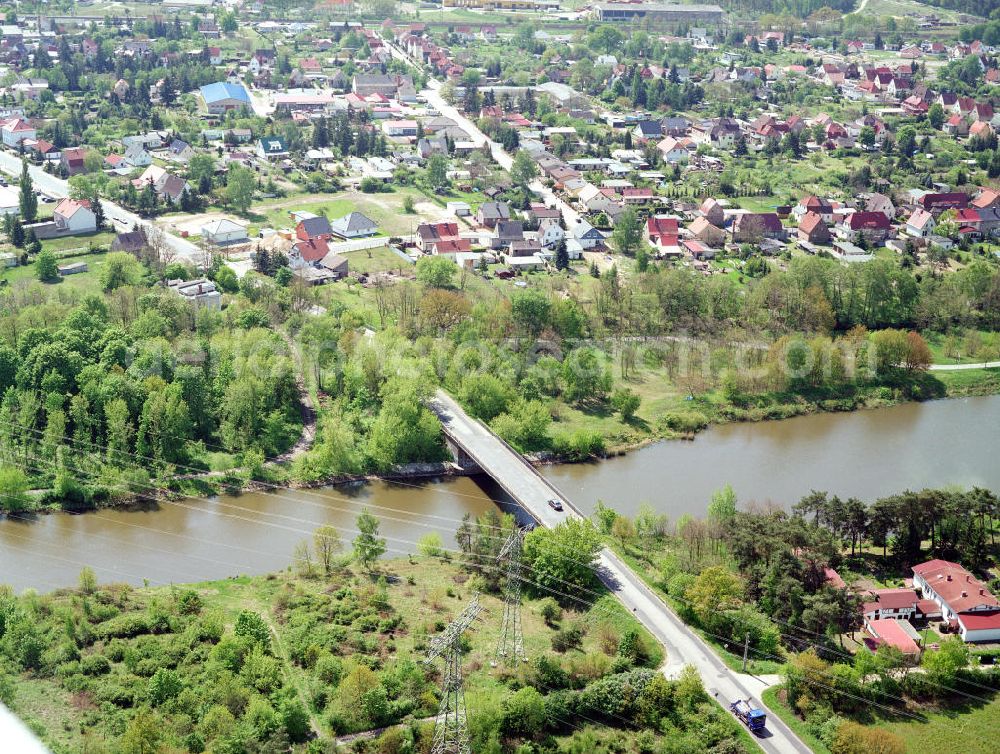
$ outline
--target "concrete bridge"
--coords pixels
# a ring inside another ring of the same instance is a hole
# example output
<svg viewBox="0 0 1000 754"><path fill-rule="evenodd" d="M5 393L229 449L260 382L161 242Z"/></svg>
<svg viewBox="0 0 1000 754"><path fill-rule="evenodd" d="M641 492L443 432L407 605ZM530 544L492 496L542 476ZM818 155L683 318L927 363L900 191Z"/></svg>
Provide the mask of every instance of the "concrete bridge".
<svg viewBox="0 0 1000 754"><path fill-rule="evenodd" d="M693 665L700 673L706 690L724 705L737 699L752 698L757 706L764 707L759 694L770 684L761 678L731 671L705 642L683 623L677 615L610 549L606 548L599 553L596 568L599 578L612 593L666 649L667 661L662 670L669 677L675 677L685 665ZM453 398L440 389L428 404L441 421L448 444L460 465L470 471L475 467L491 477L514 501L542 525L552 527L570 518L586 518L564 494L538 472L526 459L479 421L469 416ZM764 751L776 754L810 754L810 748L773 714L769 712L766 736L755 739ZM559 499L564 511L556 511L547 504L550 499Z"/></svg>

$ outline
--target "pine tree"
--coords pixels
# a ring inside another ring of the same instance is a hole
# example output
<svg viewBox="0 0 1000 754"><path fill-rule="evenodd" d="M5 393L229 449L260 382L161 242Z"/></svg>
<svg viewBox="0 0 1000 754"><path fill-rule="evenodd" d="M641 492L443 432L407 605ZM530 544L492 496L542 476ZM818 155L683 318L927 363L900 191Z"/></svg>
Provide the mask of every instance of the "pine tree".
<svg viewBox="0 0 1000 754"><path fill-rule="evenodd" d="M23 248L26 238L25 230L22 223L19 218L15 218L12 229L11 236L11 243L18 248Z"/></svg>
<svg viewBox="0 0 1000 754"><path fill-rule="evenodd" d="M557 244L555 250L555 265L558 270L566 270L569 266L569 258L566 241L562 238Z"/></svg>
<svg viewBox="0 0 1000 754"><path fill-rule="evenodd" d="M103 229L105 224L106 219L103 206L99 196L95 193L91 200L91 209L95 216L96 227L99 230Z"/></svg>

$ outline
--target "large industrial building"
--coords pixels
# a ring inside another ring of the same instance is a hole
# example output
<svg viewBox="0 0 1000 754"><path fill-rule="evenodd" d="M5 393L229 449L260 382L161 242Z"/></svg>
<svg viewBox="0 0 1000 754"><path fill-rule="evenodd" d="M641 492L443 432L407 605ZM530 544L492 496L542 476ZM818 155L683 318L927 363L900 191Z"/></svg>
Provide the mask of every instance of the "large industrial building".
<svg viewBox="0 0 1000 754"><path fill-rule="evenodd" d="M677 23L722 24L725 16L723 9L717 5L693 5L650 3L610 3L595 3L595 16L598 20L607 22L614 21L646 20L668 24Z"/></svg>

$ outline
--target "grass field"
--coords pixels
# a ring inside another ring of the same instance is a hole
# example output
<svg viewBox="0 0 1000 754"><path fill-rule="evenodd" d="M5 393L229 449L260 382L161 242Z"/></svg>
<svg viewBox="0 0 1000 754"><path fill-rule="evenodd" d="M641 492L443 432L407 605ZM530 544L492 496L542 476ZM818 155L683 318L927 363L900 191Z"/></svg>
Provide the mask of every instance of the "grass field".
<svg viewBox="0 0 1000 754"><path fill-rule="evenodd" d="M957 21L962 14L950 9L939 7L934 7L912 0L868 0L862 12L868 16L892 16L898 18L914 18L933 15L945 21Z"/></svg>
<svg viewBox="0 0 1000 754"><path fill-rule="evenodd" d="M61 265L79 262L85 262L88 266L88 271L68 276L52 283L43 283L38 280L34 264L4 270L0 271L0 284L15 286L22 286L34 284L46 286L57 286L67 289L73 289L88 292L97 292L100 285L100 273L105 263L106 253L102 252L59 257L58 263Z"/></svg>

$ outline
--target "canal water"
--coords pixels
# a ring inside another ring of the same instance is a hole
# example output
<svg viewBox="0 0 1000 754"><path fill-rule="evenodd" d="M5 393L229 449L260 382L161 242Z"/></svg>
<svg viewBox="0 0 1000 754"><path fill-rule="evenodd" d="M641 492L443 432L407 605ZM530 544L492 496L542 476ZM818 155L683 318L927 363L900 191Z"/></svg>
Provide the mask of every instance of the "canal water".
<svg viewBox="0 0 1000 754"><path fill-rule="evenodd" d="M659 442L626 455L593 463L544 467L541 471L586 513L600 500L628 514L646 502L675 521L681 514L703 515L712 492L729 482L743 505L774 504L787 507L813 489L869 500L909 488L952 485L977 485L1000 491L1000 396L901 405L885 409L839 414L818 414L781 421L711 427L692 442ZM455 530L465 512L478 516L502 497L489 480L449 478L434 481L358 484L323 490L274 492L163 503L139 510L0 519L0 583L45 591L75 583L80 568L89 564L102 581L178 583L277 570L289 566L296 546L323 522L335 525L348 548L358 513L366 506L380 518L390 557L417 552L416 542L427 533L439 532L446 547L453 547Z"/></svg>

